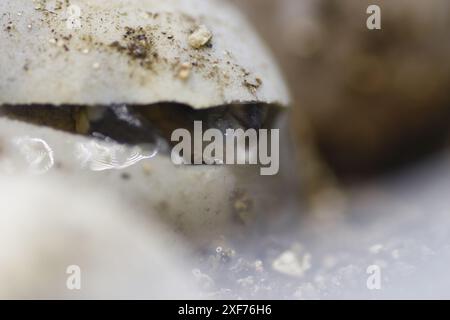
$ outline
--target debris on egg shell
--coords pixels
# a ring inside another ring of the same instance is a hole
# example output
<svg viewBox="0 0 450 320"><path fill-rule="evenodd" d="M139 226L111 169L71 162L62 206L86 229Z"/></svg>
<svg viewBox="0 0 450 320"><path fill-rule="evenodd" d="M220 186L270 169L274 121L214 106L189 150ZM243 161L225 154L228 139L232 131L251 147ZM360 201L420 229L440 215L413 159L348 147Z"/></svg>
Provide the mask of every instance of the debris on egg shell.
<svg viewBox="0 0 450 320"><path fill-rule="evenodd" d="M191 71L192 67L193 66L189 63L186 62L181 64L178 74L179 79L183 80L187 80L189 78Z"/></svg>
<svg viewBox="0 0 450 320"><path fill-rule="evenodd" d="M190 35L188 39L189 43L190 46L196 49L199 49L203 47L209 43L212 37L212 33L211 32L205 25L201 25Z"/></svg>
<svg viewBox="0 0 450 320"><path fill-rule="evenodd" d="M78 29L67 28L66 20L70 1L56 5L51 1L39 1L39 10L35 10L32 2L24 0L2 0L0 6L0 26L9 26L6 31L0 33L0 104L25 105L38 104L91 106L117 104L150 105L163 102L184 104L196 109L203 109L235 103L264 103L287 107L290 102L289 92L277 65L269 51L248 22L238 10L224 1L212 0L193 0L189 1L171 0L116 0L97 2L80 0L75 3L81 10L82 27ZM181 68L179 75L177 69L184 62L192 63L192 68ZM27 73L23 72L23 61L27 61ZM193 81L174 81L174 71L177 78ZM26 24L35 26L32 31L26 28ZM13 55L5 54L5 50L18 53ZM23 13L21 17L15 15L19 11ZM214 46L208 46L213 39Z"/></svg>

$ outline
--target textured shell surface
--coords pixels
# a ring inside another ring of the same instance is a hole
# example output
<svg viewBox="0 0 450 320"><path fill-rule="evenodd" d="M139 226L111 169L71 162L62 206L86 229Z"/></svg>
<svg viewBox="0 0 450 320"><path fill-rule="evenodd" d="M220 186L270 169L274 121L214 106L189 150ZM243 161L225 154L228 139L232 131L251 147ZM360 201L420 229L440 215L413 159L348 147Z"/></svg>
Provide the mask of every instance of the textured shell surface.
<svg viewBox="0 0 450 320"><path fill-rule="evenodd" d="M223 166L174 166L169 157L110 142L105 142L77 135L70 134L45 127L33 125L12 120L0 118L0 174L6 174L12 177L23 175L28 176L45 177L41 184L46 185L47 178L55 177L69 184L73 190L95 189L108 191L118 196L128 209L123 212L145 212L140 214L152 220L160 220L172 230L172 234L182 234L188 236L194 242L224 233L226 229L230 227L233 216L229 198L238 183L230 168ZM218 209L214 214L210 214L214 207ZM192 201L198 198L202 201ZM89 206L88 200L84 205Z"/></svg>
<svg viewBox="0 0 450 320"><path fill-rule="evenodd" d="M289 104L289 94L281 75L270 53L242 15L229 4L214 0L120 0L98 1L79 0L75 2L50 0L2 0L0 6L0 104L103 105L122 103L141 105L147 105L162 102L173 102L185 104L198 109L234 103L271 103L285 106ZM190 45L189 38L200 27L204 34L210 32L212 38L203 47L195 48Z"/></svg>

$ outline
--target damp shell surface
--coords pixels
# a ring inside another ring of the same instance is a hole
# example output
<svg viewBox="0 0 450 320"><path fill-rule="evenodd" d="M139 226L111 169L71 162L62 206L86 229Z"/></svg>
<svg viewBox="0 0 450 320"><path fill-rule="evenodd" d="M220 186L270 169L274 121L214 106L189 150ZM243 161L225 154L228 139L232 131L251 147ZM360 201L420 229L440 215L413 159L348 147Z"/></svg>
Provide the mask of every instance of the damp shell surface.
<svg viewBox="0 0 450 320"><path fill-rule="evenodd" d="M140 105L148 105L161 102L173 102L185 104L198 109L234 103L262 102L284 106L289 105L289 95L280 73L269 52L240 13L229 5L220 1L142 0L85 1L47 1L7 0L0 3L1 50L0 59L0 104L105 105L122 103ZM196 41L201 45L191 46Z"/></svg>
<svg viewBox="0 0 450 320"><path fill-rule="evenodd" d="M71 185L72 192L79 190L105 190L120 198L120 202L128 208L125 212L131 219L134 212L139 212L150 221L161 221L169 226L168 233L186 236L194 243L201 243L225 232L231 226L235 213L229 198L237 187L238 183L230 168L222 166L174 166L169 157L159 154L145 153L133 147L100 141L47 128L7 119L0 119L0 172L13 177L23 174L45 177L42 184L48 179L54 177ZM90 210L89 200L84 203L86 210Z"/></svg>
<svg viewBox="0 0 450 320"><path fill-rule="evenodd" d="M122 104L146 107L164 102L187 105L195 109L241 104L289 106L289 95L275 62L258 37L239 12L223 2L198 0L136 1L132 0L94 1L81 0L76 2L64 1L8 1L0 1L0 48L0 106L96 106L106 106ZM140 212L151 221L164 221L169 227L169 232L188 237L193 243L202 245L227 233L232 229L236 233L236 220L240 226L258 211L253 194L258 194L259 187L270 183L261 183L257 168L248 170L225 166L187 166L175 167L170 158L158 150L144 153L139 147L110 142L105 142L44 127L0 117L0 172L15 175L24 172L55 177L73 186L73 190L86 188L108 190L119 197L131 212ZM79 26L73 19L79 17Z"/></svg>

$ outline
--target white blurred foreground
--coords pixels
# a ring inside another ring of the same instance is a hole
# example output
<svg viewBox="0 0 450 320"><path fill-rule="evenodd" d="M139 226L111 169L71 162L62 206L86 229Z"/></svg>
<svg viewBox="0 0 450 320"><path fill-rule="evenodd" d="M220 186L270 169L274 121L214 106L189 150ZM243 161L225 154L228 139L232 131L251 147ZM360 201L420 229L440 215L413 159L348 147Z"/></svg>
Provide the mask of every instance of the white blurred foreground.
<svg viewBox="0 0 450 320"><path fill-rule="evenodd" d="M150 299L173 298L191 298L196 296L193 284L189 284L189 275L175 256L179 251L175 245L167 240L164 229L156 224L144 223L117 199L101 190L85 189L74 189L62 179L29 177L12 177L0 176L0 245L0 298L126 298ZM81 290L69 290L66 284L71 274L66 273L68 267L74 265L79 266L81 270Z"/></svg>

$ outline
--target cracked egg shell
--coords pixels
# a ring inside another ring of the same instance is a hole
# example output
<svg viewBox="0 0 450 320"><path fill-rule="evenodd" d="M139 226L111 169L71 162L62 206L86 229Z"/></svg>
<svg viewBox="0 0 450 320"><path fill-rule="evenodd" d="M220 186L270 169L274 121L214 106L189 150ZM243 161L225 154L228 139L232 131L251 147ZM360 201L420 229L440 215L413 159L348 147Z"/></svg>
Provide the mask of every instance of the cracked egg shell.
<svg viewBox="0 0 450 320"><path fill-rule="evenodd" d="M71 186L71 190L98 190L102 192L108 192L129 208L122 212L132 220L134 211L145 217L151 222L158 221L167 226L168 235L186 237L195 246L201 246L221 235L227 234L231 229L235 234L240 226L235 221L242 210L235 210L233 195L238 188L253 183L248 175L236 175L232 167L222 166L174 166L169 157L159 154L153 154L137 148L71 134L45 127L30 124L4 118L0 118L0 174L12 177L29 176L41 177L42 184L46 185L47 180L57 179ZM90 200L79 205L87 211L92 211Z"/></svg>
<svg viewBox="0 0 450 320"><path fill-rule="evenodd" d="M20 105L31 104L62 105L107 105L121 103L139 105L147 105L163 102L177 102L198 109L234 103L264 103L285 106L289 105L289 95L278 69L267 49L240 13L229 5L220 1L202 0L183 1L179 0L132 0L92 1L80 0L75 3L49 0L5 0L0 3L1 50L0 59L0 104Z"/></svg>

